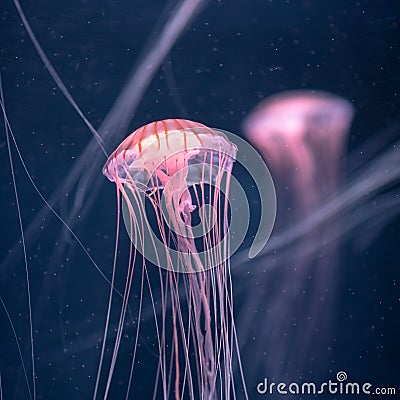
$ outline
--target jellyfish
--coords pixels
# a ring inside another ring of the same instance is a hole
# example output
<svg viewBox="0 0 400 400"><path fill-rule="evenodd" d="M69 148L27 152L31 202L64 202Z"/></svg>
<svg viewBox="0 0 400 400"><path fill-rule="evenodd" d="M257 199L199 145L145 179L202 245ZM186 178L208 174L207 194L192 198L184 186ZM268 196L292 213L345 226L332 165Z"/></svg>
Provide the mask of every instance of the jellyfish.
<svg viewBox="0 0 400 400"><path fill-rule="evenodd" d="M293 195L298 218L308 212L324 197L333 193L338 183L338 175L345 148L346 140L353 117L353 106L346 100L326 92L316 91L293 91L278 94L262 102L250 115L244 123L244 129L249 140L261 150L275 174L285 177L285 181L290 180L293 187Z"/></svg>
<svg viewBox="0 0 400 400"><path fill-rule="evenodd" d="M327 199L335 194L340 185L341 169L343 165L345 146L353 115L353 106L346 100L330 93L315 91L291 91L277 94L259 104L244 122L244 129L247 137L261 152L269 167L276 182L278 201L277 232L285 231L299 223L314 212ZM330 311L335 303L335 278L337 267L337 242L327 239L327 233L331 234L340 227L333 221L326 224L306 230L297 244L291 248L291 261L281 267L272 279L276 279L275 292L269 293L268 308L269 317L273 323L273 328L269 330L270 342L275 344L269 349L271 371L277 379L287 373L295 376L304 370L305 360L312 356L312 346L329 347L329 339ZM255 296L249 303L249 309L260 309L259 298ZM314 247L314 251L310 255L304 250ZM288 343L296 343L293 347Z"/></svg>
<svg viewBox="0 0 400 400"><path fill-rule="evenodd" d="M175 398L229 399L237 388L233 372L236 337L233 318L233 303L229 259L229 239L227 235L229 220L228 194L232 167L237 149L222 132L199 123L180 119L168 119L148 124L136 130L124 140L110 156L103 169L104 175L116 185L118 214L123 210L126 228L131 238L127 277L122 297L122 304L112 357L108 370L104 398L108 396L119 349L130 295L139 253L142 271L148 274L148 259L166 273L159 273L159 280L162 312L155 316L157 331L159 361L157 371L161 381L159 389L155 378L155 395L160 391L162 399ZM108 329L106 325L94 399L98 393L103 365L105 344ZM152 209L156 232L154 232L148 217ZM113 297L114 278L111 283L110 305ZM114 263L114 271L119 263L117 257ZM191 216L196 212L199 223ZM240 383L245 394L244 381ZM107 320L111 318L109 306ZM181 300L182 296L186 298L186 304ZM171 376L174 383L170 388Z"/></svg>

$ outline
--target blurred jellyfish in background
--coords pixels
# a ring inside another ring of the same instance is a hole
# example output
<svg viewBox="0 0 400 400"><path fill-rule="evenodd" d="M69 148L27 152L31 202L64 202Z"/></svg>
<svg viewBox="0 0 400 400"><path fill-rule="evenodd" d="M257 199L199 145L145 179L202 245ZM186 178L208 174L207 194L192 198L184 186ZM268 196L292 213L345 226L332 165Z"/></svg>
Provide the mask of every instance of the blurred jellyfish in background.
<svg viewBox="0 0 400 400"><path fill-rule="evenodd" d="M281 178L287 183L286 194L282 193L280 197L285 200L282 205L286 210L282 212L282 218L300 218L311 211L323 198L332 193L337 187L341 167L347 141L347 137L353 116L353 106L346 100L328 93L315 91L293 91L278 94L262 102L250 115L243 124L246 136L261 152L274 172L275 180L279 182Z"/></svg>
<svg viewBox="0 0 400 400"><path fill-rule="evenodd" d="M261 257L255 264L256 272L254 282L260 293L249 298L242 310L242 336L260 338L258 355L263 350L263 357L258 357L256 362L275 379L304 376L308 364L318 368L318 361L326 360L335 340L332 330L335 316L337 284L340 278L339 255L340 236L348 230L352 230L357 219L356 205L361 204L364 211L363 220L368 219L367 194L382 190L399 180L399 171L395 164L400 160L395 146L362 167L362 172L353 176L351 181L345 184L344 178L346 146L354 112L352 104L347 100L326 92L303 90L279 93L263 101L246 119L243 125L246 137L257 147L267 162L276 185L278 210L274 237L267 247L265 254L275 251L273 257ZM394 211L396 197L392 191L390 202L382 202ZM389 170L394 176L387 181L384 177ZM270 269L269 273L262 275L259 270ZM289 244L289 249L285 252L284 247ZM371 169L375 174L376 180L371 173ZM254 325L254 318L259 322Z"/></svg>

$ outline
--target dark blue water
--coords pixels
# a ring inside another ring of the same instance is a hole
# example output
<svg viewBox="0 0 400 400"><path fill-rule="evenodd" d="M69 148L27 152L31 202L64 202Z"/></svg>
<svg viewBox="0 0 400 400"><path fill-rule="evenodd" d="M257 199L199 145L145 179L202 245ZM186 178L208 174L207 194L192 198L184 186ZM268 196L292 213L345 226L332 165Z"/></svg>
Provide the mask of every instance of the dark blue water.
<svg viewBox="0 0 400 400"><path fill-rule="evenodd" d="M116 143L134 129L150 121L173 117L189 118L242 135L241 124L244 118L260 100L280 91L298 89L320 89L340 95L353 103L356 112L348 143L348 154L383 129L395 126L400 114L400 8L396 0L323 2L315 0L295 1L209 1L176 43L144 94L127 130L115 132ZM332 326L304 361L301 376L287 368L286 376L270 376L271 366L289 360L268 359L269 337L257 336L243 338L243 361L250 399L260 398L255 387L264 377L287 382L304 380L327 381L343 369L354 382L370 381L376 386L394 386L399 394L400 275L398 249L400 222L397 217L378 229L374 240L360 250L355 245L359 232L339 245L340 256L332 288L336 294L335 306L325 311ZM27 252L34 321L37 396L43 399L91 399L96 375L109 287L70 235L59 236L63 228L54 216L48 216L27 240ZM23 1L22 6L35 34L67 87L91 123L97 128L109 111L149 38L156 38L176 4L157 1L85 1L55 2L43 1ZM2 1L0 61L2 81L8 117L23 158L34 181L45 197L49 197L62 181L91 138L91 134L52 80L28 37L12 1ZM9 251L20 238L20 233L5 136L3 127L0 139L1 224L0 237L0 259L9 259L0 271L0 293L14 326L32 388L26 279L21 247L9 255ZM74 230L105 274L111 274L116 218L115 189L101 174L100 168L95 182L77 184L56 207L63 216L73 207L75 194L83 187L88 206L74 220ZM29 397L13 332L4 309L0 307L0 371L4 399L25 399ZM150 313L144 320L140 344L145 348L136 371L137 398L151 399L156 364L155 335ZM14 165L23 225L27 227L43 204L28 179L14 149ZM126 385L129 356L122 359L117 371L111 398L118 398ZM234 267L238 269L235 287L246 287L246 278L265 266L261 263ZM250 289L237 292L238 311L245 306ZM122 351L128 356L132 348L129 330ZM91 186L101 181L100 192L91 200ZM127 238L122 238L121 260L127 255ZM263 282L266 298L273 289ZM96 157L106 159L99 150ZM287 322L293 317L287 310ZM367 148L372 155L377 149Z"/></svg>

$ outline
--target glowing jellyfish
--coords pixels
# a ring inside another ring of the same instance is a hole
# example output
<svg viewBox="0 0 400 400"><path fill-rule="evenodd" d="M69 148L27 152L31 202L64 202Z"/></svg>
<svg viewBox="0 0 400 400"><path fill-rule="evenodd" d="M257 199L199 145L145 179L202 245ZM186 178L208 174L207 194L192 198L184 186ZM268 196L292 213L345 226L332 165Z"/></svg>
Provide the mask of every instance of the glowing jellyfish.
<svg viewBox="0 0 400 400"><path fill-rule="evenodd" d="M284 176L286 181L290 180L295 189L293 195L296 199L297 205L302 211L307 211L322 197L331 193L336 186L338 169L342 158L347 135L353 118L353 106L346 100L326 92L312 91L292 91L278 94L262 102L246 120L244 126L247 136L262 152L277 175Z"/></svg>
<svg viewBox="0 0 400 400"><path fill-rule="evenodd" d="M337 190L347 134L350 128L353 115L353 107L348 101L329 93L314 91L295 91L277 94L261 103L249 116L244 123L245 132L250 141L259 149L270 168L276 184L278 201L277 233L282 232L302 221L313 213L329 196L334 195ZM330 346L329 337L326 332L330 324L330 316L334 301L337 248L335 243L327 239L327 234L331 234L340 227L330 220L329 224L323 224L303 232L301 238L290 248L291 258L274 276L269 275L269 279L275 289L262 300L268 304L268 317L273 327L266 323L264 337L268 337L271 345L268 349L269 358L268 362L269 370L276 379L289 373L293 376L304 371L304 363L321 347L326 348ZM260 297L254 296L249 302L249 309L258 309L262 307ZM312 253L307 253L310 248L314 249ZM282 256L278 251L276 258Z"/></svg>
<svg viewBox="0 0 400 400"><path fill-rule="evenodd" d="M205 399L230 398L237 384L233 379L232 367L236 337L233 321L233 305L229 261L229 239L227 233L229 214L227 194L233 165L237 149L223 133L198 123L186 120L171 119L151 123L138 129L125 139L111 155L104 167L103 172L109 180L115 182L118 195L118 211L121 211L121 196L125 215L126 228L132 239L126 285L123 294L123 301L112 358L105 388L105 398L108 394L120 345L136 261L140 259L142 271L147 271L147 257L160 267L159 280L162 312L155 316L158 341L159 360L157 373L161 378L159 388L155 379L155 393L162 393L162 398L200 398ZM105 343L104 339L95 396L98 392L103 365ZM149 216L152 212L157 232L153 232ZM194 223L192 216L195 212L200 223ZM182 282L187 303L182 301ZM111 305L113 289L109 297ZM111 318L109 308L107 322ZM115 260L114 271L118 264Z"/></svg>

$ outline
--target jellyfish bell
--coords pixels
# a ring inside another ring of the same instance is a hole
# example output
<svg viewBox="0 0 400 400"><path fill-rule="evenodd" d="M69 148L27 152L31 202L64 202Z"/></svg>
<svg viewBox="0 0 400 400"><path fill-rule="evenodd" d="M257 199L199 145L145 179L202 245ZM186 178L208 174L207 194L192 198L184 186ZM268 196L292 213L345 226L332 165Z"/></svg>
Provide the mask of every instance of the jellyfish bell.
<svg viewBox="0 0 400 400"><path fill-rule="evenodd" d="M247 136L253 141L263 143L267 135L272 137L282 135L288 138L298 139L306 134L311 128L315 129L316 134L326 136L329 141L329 134L334 132L338 135L345 134L349 128L353 115L353 107L350 102L340 97L327 92L319 91L299 90L280 93L269 98L257 105L255 110L251 113L244 123Z"/></svg>
<svg viewBox="0 0 400 400"><path fill-rule="evenodd" d="M181 119L169 119L161 121L157 121L146 125L136 130L124 140L110 156L103 169L103 173L110 181L115 182L125 183L128 170L142 170L154 172L164 185L167 176L171 176L181 169L188 165L189 160L199 155L202 149L215 149L215 153L224 152L234 160L237 150L235 145L228 141L220 131L219 135L213 130L200 123Z"/></svg>

